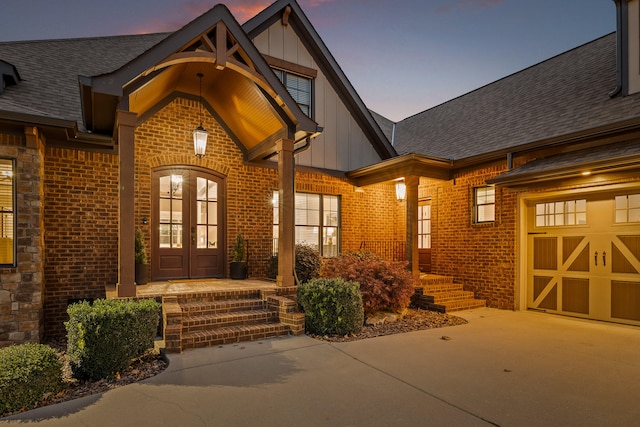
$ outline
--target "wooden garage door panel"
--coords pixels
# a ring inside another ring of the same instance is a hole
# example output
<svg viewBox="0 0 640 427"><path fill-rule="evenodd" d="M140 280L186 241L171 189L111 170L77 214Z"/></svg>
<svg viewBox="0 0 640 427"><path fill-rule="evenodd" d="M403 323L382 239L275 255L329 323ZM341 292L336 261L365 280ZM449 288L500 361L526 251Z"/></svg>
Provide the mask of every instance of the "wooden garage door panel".
<svg viewBox="0 0 640 427"><path fill-rule="evenodd" d="M557 270L557 237L536 237L534 240L534 269L549 270Z"/></svg>
<svg viewBox="0 0 640 427"><path fill-rule="evenodd" d="M563 278L562 295L562 307L563 311L589 315L589 279L583 279L567 278Z"/></svg>
<svg viewBox="0 0 640 427"><path fill-rule="evenodd" d="M611 315L613 318L626 319L640 321L640 282L612 281L611 284Z"/></svg>

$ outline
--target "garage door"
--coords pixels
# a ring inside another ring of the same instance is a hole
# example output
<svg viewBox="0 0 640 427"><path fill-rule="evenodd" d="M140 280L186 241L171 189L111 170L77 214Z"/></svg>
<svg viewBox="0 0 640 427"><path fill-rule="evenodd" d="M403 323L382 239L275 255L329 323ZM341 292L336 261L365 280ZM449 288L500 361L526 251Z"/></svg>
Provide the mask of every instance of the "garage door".
<svg viewBox="0 0 640 427"><path fill-rule="evenodd" d="M593 319L640 325L640 192L619 194L614 193L547 200L540 200L528 202L527 275L527 306L532 309Z"/></svg>

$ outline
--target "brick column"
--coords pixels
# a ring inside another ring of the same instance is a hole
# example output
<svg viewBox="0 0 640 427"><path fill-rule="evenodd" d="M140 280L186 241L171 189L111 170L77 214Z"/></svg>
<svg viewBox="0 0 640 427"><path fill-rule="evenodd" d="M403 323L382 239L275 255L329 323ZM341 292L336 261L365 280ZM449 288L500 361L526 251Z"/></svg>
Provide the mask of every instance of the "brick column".
<svg viewBox="0 0 640 427"><path fill-rule="evenodd" d="M118 220L119 228L118 255L118 274L117 297L136 297L135 276L135 253L134 238L135 234L134 213L134 154L135 130L137 117L136 113L118 110L117 115L117 126L119 157L119 216Z"/></svg>
<svg viewBox="0 0 640 427"><path fill-rule="evenodd" d="M405 177L406 189L406 244L407 250L406 254L410 270L414 276L419 276L418 232L418 195L419 177L414 176Z"/></svg>
<svg viewBox="0 0 640 427"><path fill-rule="evenodd" d="M294 144L292 140L283 139L277 142L278 160L279 207L278 264L278 274L276 280L277 286L282 287L295 286L294 274L295 262L295 182L294 159L293 154Z"/></svg>

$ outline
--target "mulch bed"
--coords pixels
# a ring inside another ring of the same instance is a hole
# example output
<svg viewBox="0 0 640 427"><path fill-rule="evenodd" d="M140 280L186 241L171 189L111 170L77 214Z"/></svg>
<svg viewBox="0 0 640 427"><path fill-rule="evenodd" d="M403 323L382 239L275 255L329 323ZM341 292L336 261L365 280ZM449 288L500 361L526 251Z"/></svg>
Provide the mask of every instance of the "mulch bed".
<svg viewBox="0 0 640 427"><path fill-rule="evenodd" d="M452 315L430 311L410 308L406 312L402 318L395 321L372 325L371 324L365 325L360 333L347 335L317 335L306 333L310 337L321 340L333 342L347 342L382 336L436 328L466 324L466 320Z"/></svg>
<svg viewBox="0 0 640 427"><path fill-rule="evenodd" d="M57 395L47 396L35 407L40 407L63 402L107 391L118 387L137 382L156 375L166 369L168 364L161 356L150 352L144 356L134 361L128 370L117 374L113 379L94 381L78 381L72 378L66 355L66 342L61 340L46 343L58 351L64 363L65 368L63 374L67 387ZM467 323L464 319L451 315L417 309L408 309L402 318L373 325L366 325L360 333L343 336L329 335L319 336L308 333L310 337L321 340L335 342L347 342L388 335L428 329L459 325ZM6 413L0 415L0 418L13 414ZM35 408L23 408L23 412Z"/></svg>

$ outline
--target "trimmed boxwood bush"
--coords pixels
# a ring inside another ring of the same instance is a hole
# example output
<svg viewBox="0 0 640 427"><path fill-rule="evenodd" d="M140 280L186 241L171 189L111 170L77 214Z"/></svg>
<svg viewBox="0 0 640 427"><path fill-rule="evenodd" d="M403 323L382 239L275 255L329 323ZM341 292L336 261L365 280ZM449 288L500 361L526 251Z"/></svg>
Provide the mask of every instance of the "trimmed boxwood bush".
<svg viewBox="0 0 640 427"><path fill-rule="evenodd" d="M301 244L296 244L295 249L295 271L299 283L305 283L319 276L320 271L322 264L322 259L317 249L311 245ZM276 253L269 261L268 271L267 274L270 279L275 279L278 273L278 257Z"/></svg>
<svg viewBox="0 0 640 427"><path fill-rule="evenodd" d="M321 275L325 277L339 277L345 280L360 282L365 316L369 316L379 311L388 310L399 311L407 307L414 292L415 279L407 268L407 262L397 262L385 260L375 254L364 252L356 252L352 253L345 253L335 258L328 259L323 267Z"/></svg>
<svg viewBox="0 0 640 427"><path fill-rule="evenodd" d="M322 278L317 278L302 284L298 287L297 298L305 314L305 327L308 332L321 335L330 334L336 334L343 335L360 332L364 322L362 299L358 283L345 281L339 278L330 279Z"/></svg>
<svg viewBox="0 0 640 427"><path fill-rule="evenodd" d="M62 364L55 351L47 345L35 344L21 344L0 349L0 413L4 413L17 411L24 407L28 408L32 407L41 400L46 393L56 393L63 389L64 385L62 379Z"/></svg>
<svg viewBox="0 0 640 427"><path fill-rule="evenodd" d="M159 312L160 304L151 299L137 301L127 300L97 300L92 304L85 301L70 305L67 311L71 320L65 323L68 342L67 354L74 377L80 380L96 380L109 377L128 368L133 358L143 355L146 350L152 347L159 321Z"/></svg>

